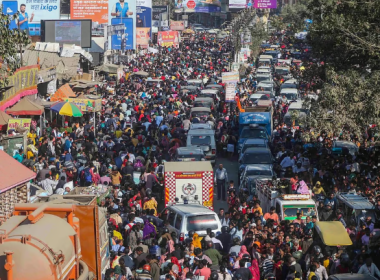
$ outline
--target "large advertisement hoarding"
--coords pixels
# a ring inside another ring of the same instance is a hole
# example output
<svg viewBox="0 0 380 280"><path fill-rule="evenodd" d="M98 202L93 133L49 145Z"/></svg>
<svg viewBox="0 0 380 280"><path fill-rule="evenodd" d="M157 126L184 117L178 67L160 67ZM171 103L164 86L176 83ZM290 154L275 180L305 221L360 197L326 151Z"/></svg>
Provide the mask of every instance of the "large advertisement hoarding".
<svg viewBox="0 0 380 280"><path fill-rule="evenodd" d="M229 9L239 9L252 8L254 0L229 0Z"/></svg>
<svg viewBox="0 0 380 280"><path fill-rule="evenodd" d="M265 9L276 9L277 7L277 0L254 0L254 8Z"/></svg>
<svg viewBox="0 0 380 280"><path fill-rule="evenodd" d="M159 45L165 47L178 47L179 45L179 35L178 31L161 31L163 32L158 32L158 36L157 40Z"/></svg>
<svg viewBox="0 0 380 280"><path fill-rule="evenodd" d="M20 28L21 30L25 30L32 36L36 35L40 35L41 24L41 20L54 20L60 18L60 0L29 0L7 1L0 1L3 6L3 13L8 15L12 15L19 12L19 20L11 22L10 28Z"/></svg>
<svg viewBox="0 0 380 280"><path fill-rule="evenodd" d="M150 28L148 27L137 27L136 30L136 44L138 48L142 48L146 49L149 47L150 35Z"/></svg>
<svg viewBox="0 0 380 280"><path fill-rule="evenodd" d="M135 0L109 0L108 5L108 24L111 25L125 24L125 29L122 35L120 31L118 34L110 36L111 38L111 49L125 50L134 49L136 48L136 41L134 37L136 33L136 12L137 12Z"/></svg>
<svg viewBox="0 0 380 280"><path fill-rule="evenodd" d="M219 0L175 0L175 8L178 9L182 9L183 12L190 13L195 13L193 12L202 13L221 12L221 1ZM196 7L192 8L194 5L191 3L195 2L195 6ZM189 6L188 2L190 2Z"/></svg>
<svg viewBox="0 0 380 280"><path fill-rule="evenodd" d="M102 24L108 22L108 0L90 0L92 1L84 0L71 0L70 7L71 19L91 19L95 23Z"/></svg>
<svg viewBox="0 0 380 280"><path fill-rule="evenodd" d="M184 21L172 21L171 19L170 24L170 30L175 31L182 31L186 28L185 27Z"/></svg>
<svg viewBox="0 0 380 280"><path fill-rule="evenodd" d="M164 28L168 28L167 24L164 24L164 19L167 23L168 14L169 10L168 11L168 6L153 6L152 9L152 27L155 27L162 31L169 31L164 29Z"/></svg>

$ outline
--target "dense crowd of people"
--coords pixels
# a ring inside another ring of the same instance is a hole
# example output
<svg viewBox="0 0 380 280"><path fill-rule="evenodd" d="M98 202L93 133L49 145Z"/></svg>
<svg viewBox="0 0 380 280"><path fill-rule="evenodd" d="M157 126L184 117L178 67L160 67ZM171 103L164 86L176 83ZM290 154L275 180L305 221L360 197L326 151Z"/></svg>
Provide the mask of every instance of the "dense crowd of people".
<svg viewBox="0 0 380 280"><path fill-rule="evenodd" d="M228 170L218 166L215 188L218 192L218 199L227 201L228 209L216 209L222 225L221 232L207 231L207 236L200 236L194 231L188 232L185 240L180 242L177 233L168 227L168 222L160 223L158 213L162 210L163 184L162 164L166 161L171 161L177 148L186 146L186 134L192 122L208 122L214 127L220 146L231 145L235 148L229 150L231 159L236 156L236 146L239 135L239 109L233 104L220 101L214 113L206 119L190 118L189 109L198 92L181 90L189 79L202 79L205 84L222 84L221 73L229 71L229 65L234 49L229 38L219 40L213 35L198 32L188 41L182 42L178 48L158 46L158 53L149 53L135 57L124 66L126 74L115 86L115 79L106 75L104 84L96 89L103 99L103 111L97 114L96 128L89 116L70 119L63 132L55 123L46 123L42 129L34 121L28 137L27 155L21 150L14 158L21 162L28 161L28 166L37 172L36 182L50 195L56 194L65 195L78 186L105 185L110 187L110 194L99 204L109 212L109 230L112 242L110 266L104 279L203 280L252 280L267 279L288 280L292 279L327 280L329 275L353 272L380 277L380 273L374 261L378 259L378 247L370 247L371 239L379 235L378 217L380 206L377 194L380 184L378 169L378 154L373 133L367 129L367 135L351 135L346 130L339 136L315 132L309 128L296 129L284 123L283 119L291 101L281 96L272 99L275 124L270 148L278 163L274 168L277 178L289 178L296 191L301 180L310 187L318 204L318 215L304 217L300 212L295 220L281 220L273 206L268 213L263 213L262 206L256 195L237 187L237 182L228 180ZM336 197L339 192L348 192L367 197L374 205L376 217L366 216L359 226L345 215L339 205ZM354 244L344 248L330 248L320 243L315 230L316 221L341 221ZM249 58L237 88L237 97L243 106L255 106L249 102L249 95L258 91L254 70L261 65L254 58ZM311 58L306 45L283 33L275 33L266 42L281 45L279 58L292 58L292 49L301 53L304 66ZM293 77L299 80L299 89L306 97L312 90L310 83L302 81L302 63L292 63ZM335 138L348 139L358 148L353 154L347 148L337 153L332 147ZM277 90L285 80L282 75L273 74ZM139 71L147 71L149 78L131 74ZM222 147L216 156L224 156Z"/></svg>

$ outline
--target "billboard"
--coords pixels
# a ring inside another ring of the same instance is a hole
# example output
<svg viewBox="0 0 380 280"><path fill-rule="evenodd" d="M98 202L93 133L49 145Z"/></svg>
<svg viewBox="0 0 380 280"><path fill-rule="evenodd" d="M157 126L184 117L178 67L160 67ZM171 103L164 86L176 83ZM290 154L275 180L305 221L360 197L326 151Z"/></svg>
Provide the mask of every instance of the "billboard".
<svg viewBox="0 0 380 280"><path fill-rule="evenodd" d="M147 27L151 28L152 26L152 0L137 0L136 3L136 10L137 8L136 15L136 28Z"/></svg>
<svg viewBox="0 0 380 280"><path fill-rule="evenodd" d="M276 9L277 7L277 0L254 0L254 8L265 9Z"/></svg>
<svg viewBox="0 0 380 280"><path fill-rule="evenodd" d="M226 87L225 91L226 91L225 101L228 102L234 102L236 93L236 83L226 83Z"/></svg>
<svg viewBox="0 0 380 280"><path fill-rule="evenodd" d="M60 18L60 0L29 0L7 1L0 1L3 6L3 13L8 15L12 15L19 12L19 21L12 21L9 28L17 28L20 21L21 23L19 28L22 30L26 30L32 36L36 35L40 35L41 24L41 20L54 20ZM23 20L28 19L25 21Z"/></svg>
<svg viewBox="0 0 380 280"><path fill-rule="evenodd" d="M149 47L150 35L150 31L151 31L149 27L137 27L136 30L136 43L137 47L146 49Z"/></svg>
<svg viewBox="0 0 380 280"><path fill-rule="evenodd" d="M94 22L99 24L108 23L108 1L102 0L94 0L90 1L84 0L70 0L70 9L71 19L90 19Z"/></svg>
<svg viewBox="0 0 380 280"><path fill-rule="evenodd" d="M86 48L91 48L91 32L92 24L91 20L43 20L41 24L41 41L44 42L58 43L62 46L64 44L74 44L81 47Z"/></svg>
<svg viewBox="0 0 380 280"><path fill-rule="evenodd" d="M175 8L178 9L182 9L183 12L188 13L193 13L195 12L200 13L204 13L221 12L221 1L219 0L175 0ZM187 3L190 2L189 4ZM195 1L195 6L194 4Z"/></svg>
<svg viewBox="0 0 380 280"><path fill-rule="evenodd" d="M242 9L249 8L253 7L253 4L254 0L229 0L229 9Z"/></svg>
<svg viewBox="0 0 380 280"><path fill-rule="evenodd" d="M158 36L157 40L159 45L165 47L173 47L171 46L178 47L179 45L179 36L178 31L161 31L163 32L158 32Z"/></svg>
<svg viewBox="0 0 380 280"><path fill-rule="evenodd" d="M168 6L153 6L152 9L152 26L159 28L162 27L163 20L167 18L169 10L168 11Z"/></svg>
<svg viewBox="0 0 380 280"><path fill-rule="evenodd" d="M108 24L111 25L124 24L125 26L124 34L118 33L118 35L112 35L107 34L110 38L111 43L110 45L111 49L125 50L132 49L136 49L136 41L134 37L136 33L136 11L137 13L136 5L136 1L132 0L108 0Z"/></svg>
<svg viewBox="0 0 380 280"><path fill-rule="evenodd" d="M185 27L184 21L175 21L171 20L170 23L170 30L175 31L182 31L186 28Z"/></svg>

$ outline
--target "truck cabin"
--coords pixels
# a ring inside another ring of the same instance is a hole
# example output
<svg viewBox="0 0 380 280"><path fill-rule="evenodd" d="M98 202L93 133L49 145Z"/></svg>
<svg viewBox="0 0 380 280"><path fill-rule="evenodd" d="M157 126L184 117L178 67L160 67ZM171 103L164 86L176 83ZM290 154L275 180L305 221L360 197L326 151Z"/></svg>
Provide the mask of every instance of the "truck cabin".
<svg viewBox="0 0 380 280"><path fill-rule="evenodd" d="M211 98L206 97L204 98L196 98L193 103L193 107L202 107L211 108L209 109L214 110L215 106L214 104L214 100Z"/></svg>
<svg viewBox="0 0 380 280"><path fill-rule="evenodd" d="M201 91L197 96L197 97L212 98L215 102L219 102L220 100L220 91L216 89L203 89L205 90L201 90Z"/></svg>
<svg viewBox="0 0 380 280"><path fill-rule="evenodd" d="M317 208L315 202L311 197L311 192L309 189L307 193L301 194L295 194L294 195L290 181L291 180L285 179L283 180L257 180L256 185L257 193L260 201L261 201L266 205L268 209L263 209L263 211L269 211L270 206L274 206L276 212L279 216L280 220L288 220L292 221L296 219L299 213L302 219L306 219L306 217L317 216Z"/></svg>

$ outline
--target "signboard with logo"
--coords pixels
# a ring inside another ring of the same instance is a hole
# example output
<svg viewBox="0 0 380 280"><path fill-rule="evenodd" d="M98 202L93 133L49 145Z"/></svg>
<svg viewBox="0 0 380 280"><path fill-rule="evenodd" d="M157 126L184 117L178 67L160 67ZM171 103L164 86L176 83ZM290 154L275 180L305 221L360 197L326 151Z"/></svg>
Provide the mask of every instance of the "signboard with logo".
<svg viewBox="0 0 380 280"><path fill-rule="evenodd" d="M117 0L108 0L108 15L107 13L108 20L108 25L116 25L123 24L125 25L124 34L120 32L116 35L107 35L111 37L111 49L125 50L134 49L136 48L136 42L135 38L136 30L136 16L137 10L136 5L136 1L129 1L129 0L121 2Z"/></svg>
<svg viewBox="0 0 380 280"><path fill-rule="evenodd" d="M173 46L178 47L179 43L179 35L178 31L161 31L163 32L158 32L158 35L157 40L159 45L162 46L167 47L171 47Z"/></svg>
<svg viewBox="0 0 380 280"><path fill-rule="evenodd" d="M150 28L138 28L140 27L136 28L136 41L137 47L146 49L149 47L150 35Z"/></svg>
<svg viewBox="0 0 380 280"><path fill-rule="evenodd" d="M277 0L254 0L254 8L265 9L276 9L277 7Z"/></svg>
<svg viewBox="0 0 380 280"><path fill-rule="evenodd" d="M152 0L136 0L136 32L136 45L139 45L138 40L145 40L147 37L149 42L151 36L152 20ZM144 30L145 34L142 38L141 36L141 32ZM148 27L149 36L146 35L146 31ZM139 28L139 34L137 34L137 28ZM142 44L147 47L147 43Z"/></svg>
<svg viewBox="0 0 380 280"><path fill-rule="evenodd" d="M185 27L184 21L175 21L171 20L170 23L170 30L175 31L182 31L186 28Z"/></svg>
<svg viewBox="0 0 380 280"><path fill-rule="evenodd" d="M186 13L192 13L196 12L201 13L206 13L221 12L221 1L219 0L175 0L175 7L176 9Z"/></svg>
<svg viewBox="0 0 380 280"><path fill-rule="evenodd" d="M11 130L17 130L18 126L19 127L26 129L29 133L31 122L31 118L20 118L16 119L9 119L8 124L8 132Z"/></svg>

